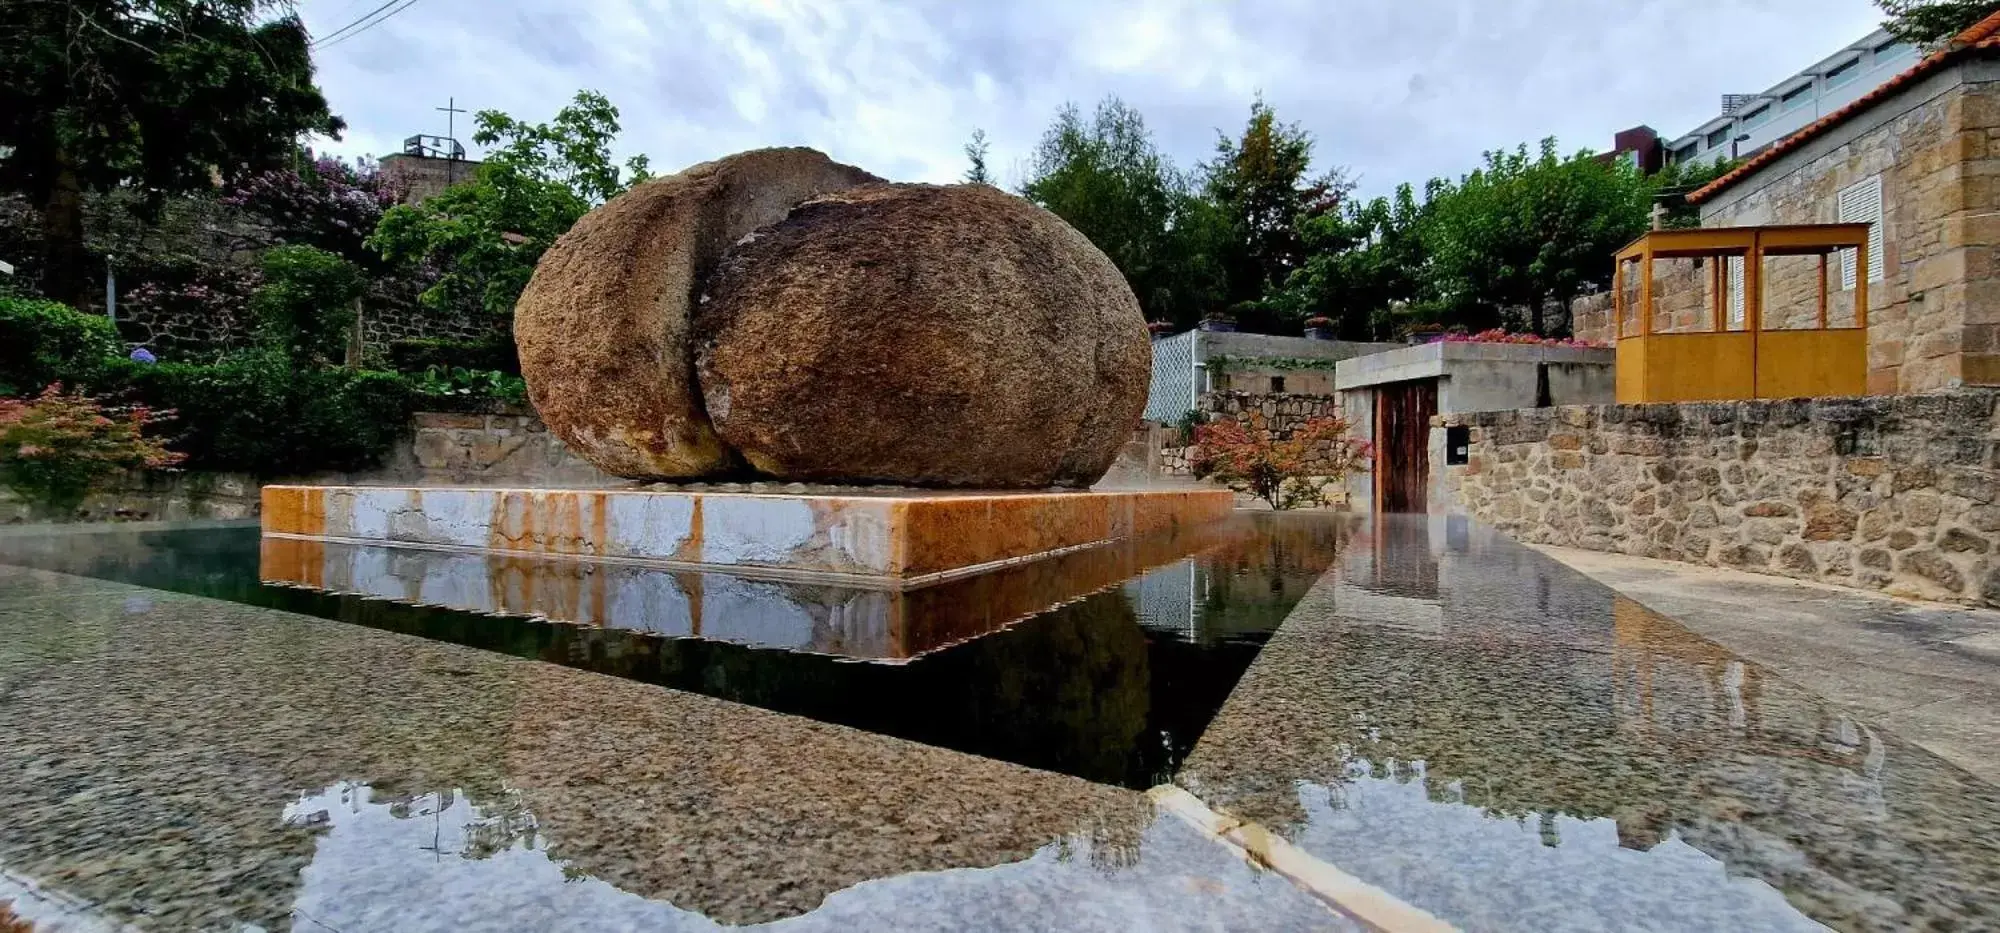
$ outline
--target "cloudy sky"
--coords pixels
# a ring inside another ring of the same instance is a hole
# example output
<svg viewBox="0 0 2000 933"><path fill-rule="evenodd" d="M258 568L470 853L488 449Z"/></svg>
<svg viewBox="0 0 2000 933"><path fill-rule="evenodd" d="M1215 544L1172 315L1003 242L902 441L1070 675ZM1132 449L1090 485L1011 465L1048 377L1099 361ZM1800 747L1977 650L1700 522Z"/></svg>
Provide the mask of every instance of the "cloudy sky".
<svg viewBox="0 0 2000 933"><path fill-rule="evenodd" d="M331 150L352 155L395 152L406 135L445 132L444 102L544 121L581 87L603 91L623 113L622 153L645 152L658 172L759 145L807 145L897 180L950 181L964 170L963 144L975 128L984 128L994 148L989 162L1009 187L1019 180L1026 155L1059 106L1116 94L1143 113L1162 146L1185 166L1211 153L1218 129L1239 131L1256 93L1316 135L1319 166L1346 166L1367 193L1473 167L1482 150L1555 134L1567 148L1606 147L1614 131L1643 122L1671 138L1716 114L1723 92L1758 91L1875 29L1880 16L1868 0L417 0L376 25L336 37L335 32L381 6L380 0L301 0L308 29L329 40L316 53L321 84L351 129Z"/></svg>

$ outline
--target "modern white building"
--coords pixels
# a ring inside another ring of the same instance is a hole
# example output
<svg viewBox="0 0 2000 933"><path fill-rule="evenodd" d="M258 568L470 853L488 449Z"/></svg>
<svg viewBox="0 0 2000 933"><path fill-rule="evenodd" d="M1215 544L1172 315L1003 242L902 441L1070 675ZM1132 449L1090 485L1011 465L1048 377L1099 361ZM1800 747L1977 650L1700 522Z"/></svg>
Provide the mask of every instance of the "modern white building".
<svg viewBox="0 0 2000 933"><path fill-rule="evenodd" d="M1922 51L1879 28L1874 32L1758 94L1724 94L1723 112L1682 136L1664 143L1667 163L1750 156L1849 103L1917 63Z"/></svg>

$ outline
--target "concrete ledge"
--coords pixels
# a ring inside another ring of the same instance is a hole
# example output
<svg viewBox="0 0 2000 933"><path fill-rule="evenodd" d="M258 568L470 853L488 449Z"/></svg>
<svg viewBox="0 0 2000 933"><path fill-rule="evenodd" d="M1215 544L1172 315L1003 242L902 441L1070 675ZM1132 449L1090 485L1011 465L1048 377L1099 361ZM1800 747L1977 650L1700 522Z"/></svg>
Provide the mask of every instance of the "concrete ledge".
<svg viewBox="0 0 2000 933"><path fill-rule="evenodd" d="M1450 364L1470 362L1585 364L1611 365L1615 363L1615 349L1601 348L1462 341L1446 342L1440 341L1347 359L1336 364L1336 390L1345 391L1381 384L1444 376Z"/></svg>
<svg viewBox="0 0 2000 933"><path fill-rule="evenodd" d="M1066 493L938 493L891 495L782 495L615 489L538 489L272 485L263 489L263 530L271 534L370 544L596 558L672 566L768 569L837 578L885 578L912 585L1042 557L1115 539L1207 523L1228 515L1235 497L1225 489L1098 491Z"/></svg>

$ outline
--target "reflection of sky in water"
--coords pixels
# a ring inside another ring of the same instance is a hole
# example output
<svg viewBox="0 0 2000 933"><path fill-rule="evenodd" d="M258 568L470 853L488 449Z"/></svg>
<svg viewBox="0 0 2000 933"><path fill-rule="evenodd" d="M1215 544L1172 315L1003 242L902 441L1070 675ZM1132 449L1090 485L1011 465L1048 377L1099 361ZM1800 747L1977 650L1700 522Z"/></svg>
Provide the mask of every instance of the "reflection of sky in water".
<svg viewBox="0 0 2000 933"><path fill-rule="evenodd" d="M322 828L313 860L303 871L294 916L297 930L380 931L474 930L707 931L726 928L694 911L641 897L571 870L551 858L530 814L509 800L477 806L460 794L427 794L405 801L376 800L367 785L344 783L303 797L283 812L287 822ZM834 893L809 913L743 929L853 932L880 929L888 917L897 930L1113 930L1252 929L1266 931L1352 928L1279 876L1257 870L1177 819L1165 816L1141 835L1137 854L1093 854L1088 838L1072 837L1049 843L1022 861L991 867L922 872L864 882Z"/></svg>
<svg viewBox="0 0 2000 933"><path fill-rule="evenodd" d="M1648 850L1622 848L1614 819L1581 819L1559 814L1531 814L1519 819L1495 815L1465 800L1478 800L1479 789L1452 785L1430 789L1422 761L1385 769L1392 777L1374 777L1370 763L1356 759L1344 784L1334 787L1305 782L1294 785L1307 819L1293 836L1299 847L1469 930L1575 931L1589 933L1606 930L1820 930L1825 928L1795 910L1776 889L1758 879L1730 875L1723 864L1671 833Z"/></svg>

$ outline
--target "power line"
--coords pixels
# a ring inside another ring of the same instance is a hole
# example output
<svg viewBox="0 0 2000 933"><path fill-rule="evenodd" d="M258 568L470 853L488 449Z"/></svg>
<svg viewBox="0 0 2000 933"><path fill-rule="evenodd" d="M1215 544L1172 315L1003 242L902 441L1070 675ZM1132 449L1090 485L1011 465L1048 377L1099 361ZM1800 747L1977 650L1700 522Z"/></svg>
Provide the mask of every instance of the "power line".
<svg viewBox="0 0 2000 933"><path fill-rule="evenodd" d="M325 36L315 38L311 44L316 46L328 41L353 28L369 18L394 5L398 0L389 0L380 6L372 10L344 26Z"/></svg>
<svg viewBox="0 0 2000 933"><path fill-rule="evenodd" d="M326 48L364 33L415 4L418 0L404 0L397 6L398 0L390 0L356 21L313 43L312 48L316 50Z"/></svg>

